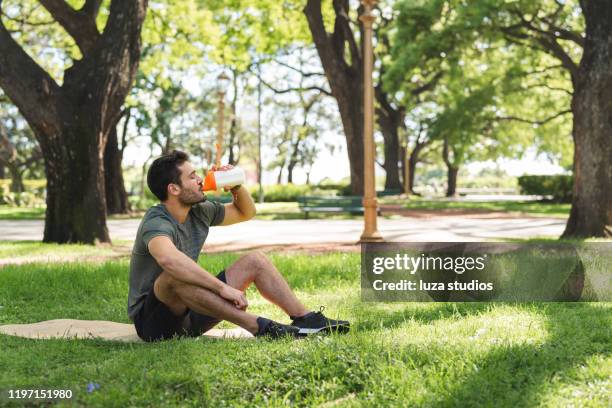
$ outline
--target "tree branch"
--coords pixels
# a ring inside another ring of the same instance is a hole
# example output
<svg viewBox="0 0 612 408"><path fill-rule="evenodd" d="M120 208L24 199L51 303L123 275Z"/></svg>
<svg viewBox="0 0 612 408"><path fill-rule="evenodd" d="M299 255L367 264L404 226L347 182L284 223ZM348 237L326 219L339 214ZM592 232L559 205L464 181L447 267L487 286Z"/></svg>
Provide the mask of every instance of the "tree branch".
<svg viewBox="0 0 612 408"><path fill-rule="evenodd" d="M438 81L442 78L443 74L443 72L442 71L438 71L428 82L410 91L413 96L417 96L435 87Z"/></svg>
<svg viewBox="0 0 612 408"><path fill-rule="evenodd" d="M121 1L113 0L110 5L109 16L104 30L92 51L65 72L63 88L67 93L74 92L80 92L83 83L93 83L90 87L90 101L96 106L111 106L116 108L103 110L97 113L97 120L101 121L103 129L108 129L115 124L126 96L136 75L141 49L141 30L147 8L148 0L139 0ZM108 116L108 112L113 112L112 116Z"/></svg>
<svg viewBox="0 0 612 408"><path fill-rule="evenodd" d="M92 18L95 20L97 18L102 0L86 0L79 12Z"/></svg>
<svg viewBox="0 0 612 408"><path fill-rule="evenodd" d="M353 32L350 26L350 19L348 14L349 10L349 0L333 0L333 6L336 16L335 20L333 37L336 37L337 42L348 43L351 56L351 62L350 66L355 70L359 70L361 63L361 52L355 40ZM338 55L343 55L343 53Z"/></svg>
<svg viewBox="0 0 612 408"><path fill-rule="evenodd" d="M120 152L122 159L123 157L124 151L127 145L127 137L128 125L131 118L131 107L127 107L122 112L120 117L123 117L124 119L123 127L122 131L121 144Z"/></svg>
<svg viewBox="0 0 612 408"><path fill-rule="evenodd" d="M496 120L503 121L515 121L535 125L540 126L545 124L559 117L569 113L572 113L571 108L557 113L549 117L542 120L531 120L514 116L501 116L495 117Z"/></svg>
<svg viewBox="0 0 612 408"><path fill-rule="evenodd" d="M54 101L58 96L60 88L47 72L42 69L16 42L0 20L0 86L9 98L35 130L48 129L54 125L55 116L51 107L55 105Z"/></svg>
<svg viewBox="0 0 612 408"><path fill-rule="evenodd" d="M78 11L69 6L64 0L38 0L52 16L66 31L75 41L80 50L83 55L87 55L100 37L96 24L94 11L99 7L98 0L91 1L87 1L81 10L85 10L84 12Z"/></svg>
<svg viewBox="0 0 612 408"><path fill-rule="evenodd" d="M573 92L567 89L563 88L550 86L546 84L532 84L534 85L529 85L521 89L525 90L537 88L545 88L550 90L555 91L563 92L570 96L573 96Z"/></svg>
<svg viewBox="0 0 612 408"><path fill-rule="evenodd" d="M274 60L274 62L280 65L297 72L302 76L304 77L321 76L325 77L325 73L315 72L305 72L300 69L299 69L288 64L278 60Z"/></svg>
<svg viewBox="0 0 612 408"><path fill-rule="evenodd" d="M308 86L304 87L304 86L282 89L278 89L264 80L259 74L258 72L253 72L250 66L249 69L258 79L265 86L269 89L276 94L283 94L291 92L316 91L315 90L320 92L328 96L333 96L331 92L321 87L317 86Z"/></svg>
<svg viewBox="0 0 612 408"><path fill-rule="evenodd" d="M561 63L570 73L573 79L575 78L578 72L578 66L569 55L557 41L558 36L554 32L549 31L538 28L533 23L534 16L531 20L527 20L520 10L516 9L511 12L520 19L520 23L518 26L521 26L532 34L530 35L526 33L518 33L512 29L503 32L509 34L521 39L530 39L543 47L546 52L561 61ZM584 44L583 40L575 39ZM559 38L562 38L560 32ZM518 27L513 25L513 28Z"/></svg>
<svg viewBox="0 0 612 408"><path fill-rule="evenodd" d="M262 80L262 84L276 94L283 94L291 92L315 91L318 91L328 96L332 96L332 93L328 91L323 88L316 86L299 87L295 88L279 89L274 88L273 86Z"/></svg>

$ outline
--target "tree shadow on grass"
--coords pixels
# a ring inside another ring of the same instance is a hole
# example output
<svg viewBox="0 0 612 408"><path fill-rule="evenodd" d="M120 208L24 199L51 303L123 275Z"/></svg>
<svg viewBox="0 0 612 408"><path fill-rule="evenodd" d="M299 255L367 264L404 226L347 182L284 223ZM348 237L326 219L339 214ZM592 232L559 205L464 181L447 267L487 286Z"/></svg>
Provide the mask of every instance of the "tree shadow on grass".
<svg viewBox="0 0 612 408"><path fill-rule="evenodd" d="M523 344L495 347L483 360L476 363L477 368L455 385L437 405L446 406L468 405L473 406L531 406L538 405L544 395L542 388L550 379L571 369L585 364L589 357L610 352L610 326L612 322L609 309L588 304L541 304L535 306L537 312L545 318L549 338L542 344ZM577 313L578 309L588 313Z"/></svg>
<svg viewBox="0 0 612 408"><path fill-rule="evenodd" d="M540 404L548 393L545 386L550 380L586 364L591 357L610 353L612 348L610 332L612 325L612 315L609 308L598 304L584 303L544 303L529 305L529 311L542 316L547 333L545 342L495 345L483 358L475 358L474 367L469 369L439 395L433 389L431 404L443 407L466 406L493 406L497 407L534 406ZM485 314L491 310L492 303L458 303L412 304L394 309L394 305L364 304L357 302L354 306L360 319L354 327L356 331L373 331L397 327L412 320L422 324L449 319L458 319ZM415 361L430 361L432 351L426 351L408 346L405 352ZM516 304L519 309L525 304Z"/></svg>

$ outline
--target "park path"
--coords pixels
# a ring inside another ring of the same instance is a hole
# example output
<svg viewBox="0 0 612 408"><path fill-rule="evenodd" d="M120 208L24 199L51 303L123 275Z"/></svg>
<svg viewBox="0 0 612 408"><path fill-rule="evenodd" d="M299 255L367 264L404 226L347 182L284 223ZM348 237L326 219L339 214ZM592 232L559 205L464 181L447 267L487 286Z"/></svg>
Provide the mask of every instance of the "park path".
<svg viewBox="0 0 612 408"><path fill-rule="evenodd" d="M480 215L459 215L424 218L420 217L399 217L395 219L379 219L378 224L380 232L387 241L451 242L455 241L489 241L502 238L558 237L564 229L566 220L558 218L512 217L506 215L484 214ZM249 247L271 245L303 245L333 243L343 244L354 243L358 240L363 229L363 220L252 220L248 222L225 227L213 227L205 244L212 247L227 246ZM43 220L22 220L18 221L0 220L0 240L42 240L44 225ZM109 220L108 225L112 240L133 240L140 220L136 219Z"/></svg>

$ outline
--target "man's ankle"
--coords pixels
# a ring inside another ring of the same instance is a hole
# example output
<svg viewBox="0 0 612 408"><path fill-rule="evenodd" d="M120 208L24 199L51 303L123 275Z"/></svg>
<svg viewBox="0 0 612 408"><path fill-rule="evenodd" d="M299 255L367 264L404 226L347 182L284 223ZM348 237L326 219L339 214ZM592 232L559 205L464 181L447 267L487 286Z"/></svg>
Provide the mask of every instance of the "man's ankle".
<svg viewBox="0 0 612 408"><path fill-rule="evenodd" d="M305 312L294 315L291 315L289 316L291 320L293 320L304 317L313 312L311 311L305 311Z"/></svg>
<svg viewBox="0 0 612 408"><path fill-rule="evenodd" d="M249 316L249 317L246 322L242 325L241 326L252 334L254 335L258 332L259 328L259 326L257 320L258 316Z"/></svg>

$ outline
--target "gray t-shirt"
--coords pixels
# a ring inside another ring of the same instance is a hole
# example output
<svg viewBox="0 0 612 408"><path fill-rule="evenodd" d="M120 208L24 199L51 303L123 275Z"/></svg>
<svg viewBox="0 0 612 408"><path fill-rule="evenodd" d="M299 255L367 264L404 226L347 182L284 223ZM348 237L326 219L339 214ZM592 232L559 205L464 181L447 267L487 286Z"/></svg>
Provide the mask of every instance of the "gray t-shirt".
<svg viewBox="0 0 612 408"><path fill-rule="evenodd" d="M133 321L135 316L141 308L145 297L153 288L154 281L163 270L149 252L148 245L151 239L160 235L169 237L177 248L196 262L207 237L210 226L218 225L223 221L225 213L223 204L210 201L204 201L192 206L184 223L180 224L171 215L163 204L159 204L149 209L143 218L138 229L131 257L129 279L128 316Z"/></svg>

